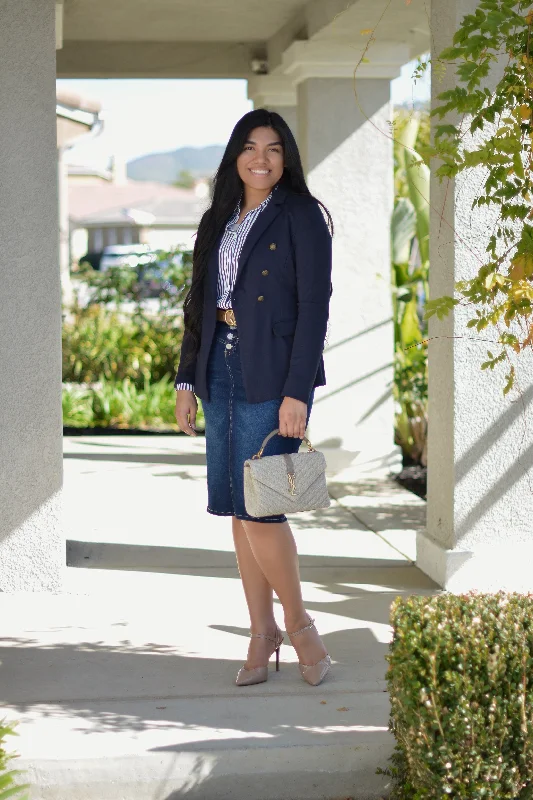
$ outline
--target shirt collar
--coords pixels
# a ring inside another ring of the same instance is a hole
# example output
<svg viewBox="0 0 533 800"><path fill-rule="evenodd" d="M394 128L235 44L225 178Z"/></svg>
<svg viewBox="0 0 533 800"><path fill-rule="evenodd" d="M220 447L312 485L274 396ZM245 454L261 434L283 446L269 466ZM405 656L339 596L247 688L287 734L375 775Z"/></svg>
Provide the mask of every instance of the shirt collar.
<svg viewBox="0 0 533 800"><path fill-rule="evenodd" d="M277 183L273 188L269 194L261 204L250 211L261 211L268 203L271 199L274 193L278 187ZM243 201L243 195L242 193L235 208L230 223L236 220L240 214L242 199Z"/></svg>

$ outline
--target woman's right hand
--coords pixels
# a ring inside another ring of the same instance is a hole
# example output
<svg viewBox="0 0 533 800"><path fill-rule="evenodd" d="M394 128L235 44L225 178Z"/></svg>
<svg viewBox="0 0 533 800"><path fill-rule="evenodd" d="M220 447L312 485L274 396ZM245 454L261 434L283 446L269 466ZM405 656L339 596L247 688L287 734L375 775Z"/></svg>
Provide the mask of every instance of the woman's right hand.
<svg viewBox="0 0 533 800"><path fill-rule="evenodd" d="M176 391L175 416L178 424L182 431L191 436L197 436L195 426L198 404L195 394L189 390L181 389Z"/></svg>

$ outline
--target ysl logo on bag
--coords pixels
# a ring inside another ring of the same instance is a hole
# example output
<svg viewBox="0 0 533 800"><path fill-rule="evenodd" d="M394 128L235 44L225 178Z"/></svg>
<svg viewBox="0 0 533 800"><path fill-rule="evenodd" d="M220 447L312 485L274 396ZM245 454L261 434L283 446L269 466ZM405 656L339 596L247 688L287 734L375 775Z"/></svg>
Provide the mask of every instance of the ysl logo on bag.
<svg viewBox="0 0 533 800"><path fill-rule="evenodd" d="M277 428L265 438L258 453L244 463L244 491L246 512L256 518L295 512L314 510L329 507L331 503L327 489L325 473L326 465L324 454L314 449L308 439L304 437L308 447L308 453L285 454L263 457L263 452L268 441L280 432Z"/></svg>

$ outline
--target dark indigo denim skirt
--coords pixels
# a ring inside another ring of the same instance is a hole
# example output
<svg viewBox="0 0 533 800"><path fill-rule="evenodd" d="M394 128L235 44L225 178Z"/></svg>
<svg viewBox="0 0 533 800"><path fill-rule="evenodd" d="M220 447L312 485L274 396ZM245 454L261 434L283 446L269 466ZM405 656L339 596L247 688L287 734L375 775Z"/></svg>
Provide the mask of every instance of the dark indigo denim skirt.
<svg viewBox="0 0 533 800"><path fill-rule="evenodd" d="M243 383L239 347L238 329L218 321L207 367L207 378L210 401L203 401L205 421L208 497L207 511L211 514L268 523L281 522L287 520L284 515L257 518L247 515L244 502L244 462L258 452L265 437L274 429L279 427L279 411L283 398L275 399L259 403L249 403L246 399ZM264 456L297 452L302 442L299 438L276 436L268 444ZM313 391L308 406L308 422L314 396Z"/></svg>

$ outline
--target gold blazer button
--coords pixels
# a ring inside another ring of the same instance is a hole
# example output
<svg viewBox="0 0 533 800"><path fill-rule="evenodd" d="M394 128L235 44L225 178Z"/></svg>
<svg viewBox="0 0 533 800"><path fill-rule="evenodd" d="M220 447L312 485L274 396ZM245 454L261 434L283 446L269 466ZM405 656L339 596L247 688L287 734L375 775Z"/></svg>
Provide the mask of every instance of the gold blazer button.
<svg viewBox="0 0 533 800"><path fill-rule="evenodd" d="M271 243L269 246L270 250L275 250L277 246L276 243Z"/></svg>
<svg viewBox="0 0 533 800"><path fill-rule="evenodd" d="M262 296L258 296L257 300L259 301L257 302L262 302L264 300L264 296L260 295Z"/></svg>
<svg viewBox="0 0 533 800"><path fill-rule="evenodd" d="M266 268L265 270L263 270L261 274L263 275L261 276L268 276L269 272Z"/></svg>

